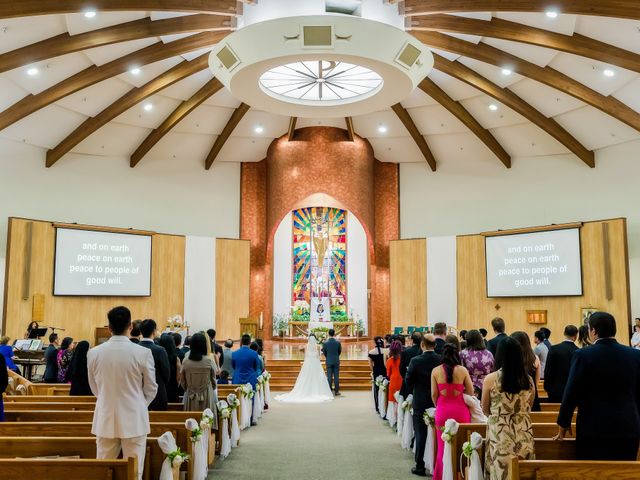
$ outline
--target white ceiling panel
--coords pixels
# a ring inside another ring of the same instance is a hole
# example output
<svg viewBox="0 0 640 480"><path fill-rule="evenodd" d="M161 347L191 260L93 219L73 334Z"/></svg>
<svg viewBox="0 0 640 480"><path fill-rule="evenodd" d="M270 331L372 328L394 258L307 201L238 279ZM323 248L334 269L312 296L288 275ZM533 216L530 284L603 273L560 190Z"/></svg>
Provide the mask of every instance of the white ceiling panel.
<svg viewBox="0 0 640 480"><path fill-rule="evenodd" d="M181 103L177 100L173 99L156 94L135 105L114 119L114 122L135 126L153 129L157 128L175 109ZM145 110L146 105L151 105L152 109L149 111Z"/></svg>
<svg viewBox="0 0 640 480"><path fill-rule="evenodd" d="M503 88L511 85L524 78L516 73L512 73L509 75L502 75L502 68L469 58L463 57L458 61ZM504 68L512 68L512 65L505 65Z"/></svg>
<svg viewBox="0 0 640 480"><path fill-rule="evenodd" d="M222 131L234 109L223 107L216 107L203 104L198 107L172 129L177 132L189 133L194 134L219 135Z"/></svg>
<svg viewBox="0 0 640 480"><path fill-rule="evenodd" d="M230 137L225 144L215 161L242 162L259 162L265 158L267 150L273 139L269 138Z"/></svg>
<svg viewBox="0 0 640 480"><path fill-rule="evenodd" d="M587 106L555 117L555 120L588 149L592 150L640 138L640 132L625 124L616 120L593 107Z"/></svg>
<svg viewBox="0 0 640 480"><path fill-rule="evenodd" d="M598 92L604 95L609 95L621 88L639 75L630 71L617 67L613 67L604 63L569 54L559 53L549 66L571 77ZM603 73L607 69L611 69L616 74L612 77L607 77Z"/></svg>
<svg viewBox="0 0 640 480"><path fill-rule="evenodd" d="M330 126L343 129L347 129L346 128L345 118L339 117L341 118L297 118L296 129L314 126Z"/></svg>
<svg viewBox="0 0 640 480"><path fill-rule="evenodd" d="M474 168L480 166L493 169L496 167L503 168L501 161L489 150L487 146L472 133L468 131L464 133L458 133L443 135L431 135L427 137L427 141L434 156L437 162L438 171L445 171L450 169L458 164L462 164Z"/></svg>
<svg viewBox="0 0 640 480"><path fill-rule="evenodd" d="M537 65L543 67L553 60L557 54L557 51L542 47L504 40L484 37L483 42L498 49L521 58Z"/></svg>
<svg viewBox="0 0 640 480"><path fill-rule="evenodd" d="M408 132L396 114L391 110L386 110L353 117L354 130L359 136L367 138L384 137L395 137L408 135ZM387 131L381 134L377 129L382 126L386 127Z"/></svg>
<svg viewBox="0 0 640 480"><path fill-rule="evenodd" d="M86 18L83 13L66 14L66 21L70 35L76 35L85 32L99 29L114 25L137 20L147 16L147 12L99 12L92 18Z"/></svg>
<svg viewBox="0 0 640 480"><path fill-rule="evenodd" d="M154 21L165 19L178 17L191 15L194 13L186 12L178 12L158 11L154 11L150 13L150 18Z"/></svg>
<svg viewBox="0 0 640 480"><path fill-rule="evenodd" d="M226 107L231 108L237 108L241 102L234 97L228 89L224 88L215 94L207 99L203 104L214 106Z"/></svg>
<svg viewBox="0 0 640 480"><path fill-rule="evenodd" d="M459 100L467 98L471 98L480 95L480 91L461 81L449 76L446 74L436 70L434 70L429 74L429 78L432 80L454 100Z"/></svg>
<svg viewBox="0 0 640 480"><path fill-rule="evenodd" d="M200 32L187 32L183 33L160 36L161 41L166 44L167 43L178 40L195 35Z"/></svg>
<svg viewBox="0 0 640 480"><path fill-rule="evenodd" d="M442 50L433 48L431 48L431 50L434 54L438 54L451 61L454 61L461 57L460 56L460 55Z"/></svg>
<svg viewBox="0 0 640 480"><path fill-rule="evenodd" d="M244 116L232 133L232 137L245 137L268 138L273 139L287 133L289 124L289 117L272 114L262 111L250 109ZM263 132L259 134L254 131L257 126L263 127Z"/></svg>
<svg viewBox="0 0 640 480"><path fill-rule="evenodd" d="M124 156L129 157L152 130L138 127L111 122L88 137L75 147L72 152L92 155L107 156Z"/></svg>
<svg viewBox="0 0 640 480"><path fill-rule="evenodd" d="M197 50L190 52L185 53L181 55L184 59L188 60L192 60L202 55L210 53L213 47L214 46L210 47L209 47L202 49Z"/></svg>
<svg viewBox="0 0 640 480"><path fill-rule="evenodd" d="M574 31L576 20L576 15L563 14L559 15L554 19L547 17L545 13L505 12L498 12L493 16L506 20L534 27L561 33L567 35L571 35Z"/></svg>
<svg viewBox="0 0 640 480"><path fill-rule="evenodd" d="M59 100L56 104L68 109L75 111L87 116L93 117L99 113L129 91L133 86L116 78L111 78L82 90Z"/></svg>
<svg viewBox="0 0 640 480"><path fill-rule="evenodd" d="M625 103L628 106L639 112L640 112L640 76L630 82L622 88L614 93L614 97Z"/></svg>
<svg viewBox="0 0 640 480"><path fill-rule="evenodd" d="M17 122L0 132L1 137L10 139L49 149L54 147L81 124L87 117L78 113L63 108L56 105L50 105ZM34 125L39 125L43 128L34 128Z"/></svg>
<svg viewBox="0 0 640 480"><path fill-rule="evenodd" d="M468 18L477 19L481 20L488 21L490 20L492 16L492 12L454 12L450 14L453 16L458 16Z"/></svg>
<svg viewBox="0 0 640 480"><path fill-rule="evenodd" d="M550 117L585 106L583 102L561 91L527 78L509 87L509 89L528 103L546 116Z"/></svg>
<svg viewBox="0 0 640 480"><path fill-rule="evenodd" d="M442 33L446 35L472 43L477 44L479 43L482 37L481 36L448 32L443 31Z"/></svg>
<svg viewBox="0 0 640 480"><path fill-rule="evenodd" d="M434 105L409 109L410 114L419 131L424 135L455 133L467 131L467 127L445 108L439 105Z"/></svg>
<svg viewBox="0 0 640 480"><path fill-rule="evenodd" d="M469 112L483 127L488 129L512 125L522 124L529 122L524 117L502 104L498 101L486 95L481 96L461 101L462 104ZM493 104L499 108L494 111L488 108Z"/></svg>
<svg viewBox="0 0 640 480"><path fill-rule="evenodd" d="M422 106L434 105L438 103L428 95L423 92L420 88L415 88L411 93L406 99L402 100L401 104L406 108Z"/></svg>
<svg viewBox="0 0 640 480"><path fill-rule="evenodd" d="M126 82L136 87L140 87L164 73L183 61L185 61L180 57L174 57L160 61L141 67L139 75L134 75L130 72L126 72L117 76L121 80Z"/></svg>
<svg viewBox="0 0 640 480"><path fill-rule="evenodd" d="M579 16L576 25L576 32L581 34L636 53L640 53L640 23L636 20L597 17L591 16Z"/></svg>
<svg viewBox="0 0 640 480"><path fill-rule="evenodd" d="M94 64L100 66L121 57L129 54L135 51L140 50L160 41L157 36L144 39L136 40L109 45L86 50L82 51Z"/></svg>
<svg viewBox="0 0 640 480"><path fill-rule="evenodd" d="M375 158L383 162L397 163L426 162L420 150L412 138L408 137L396 137L374 138L369 139L374 151Z"/></svg>
<svg viewBox="0 0 640 480"><path fill-rule="evenodd" d="M25 18L14 18L0 19L0 53L4 53L67 32L67 27L63 15L49 15L45 16L36 16Z"/></svg>
<svg viewBox="0 0 640 480"><path fill-rule="evenodd" d="M31 93L36 94L93 65L82 53L73 53L51 59L42 61L17 69L5 73L9 78ZM35 75L31 76L27 74L27 70L32 67L37 68L39 72Z"/></svg>
<svg viewBox="0 0 640 480"><path fill-rule="evenodd" d="M213 74L207 69L190 76L168 87L162 91L162 95L180 100L187 100L209 81L213 78Z"/></svg>
<svg viewBox="0 0 640 480"><path fill-rule="evenodd" d="M24 89L20 87L14 82L4 75L0 75L0 111L4 110L12 105L30 93Z"/></svg>
<svg viewBox="0 0 640 480"><path fill-rule="evenodd" d="M203 174L206 174L204 167L205 160L212 147L216 137L208 135L189 134L183 132L171 131L158 142L146 155L136 168L152 168L156 166L159 161L169 159L177 165L186 165L186 164L198 166L202 169Z"/></svg>
<svg viewBox="0 0 640 480"><path fill-rule="evenodd" d="M490 131L507 152L514 157L524 157L550 155L557 155L569 153L568 149L544 131L531 123L496 128ZM576 156L576 162L582 162Z"/></svg>

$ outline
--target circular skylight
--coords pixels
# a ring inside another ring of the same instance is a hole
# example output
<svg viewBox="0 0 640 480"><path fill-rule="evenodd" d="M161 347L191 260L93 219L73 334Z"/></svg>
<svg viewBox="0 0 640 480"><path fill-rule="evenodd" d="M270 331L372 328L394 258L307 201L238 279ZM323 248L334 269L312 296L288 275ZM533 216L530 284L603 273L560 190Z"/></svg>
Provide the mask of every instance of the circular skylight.
<svg viewBox="0 0 640 480"><path fill-rule="evenodd" d="M315 60L313 61L302 61L279 66L271 69L262 74L259 80L260 87L271 96L291 101L312 102L335 102L359 100L375 93L383 86L383 78L375 72L365 67L338 61Z"/></svg>

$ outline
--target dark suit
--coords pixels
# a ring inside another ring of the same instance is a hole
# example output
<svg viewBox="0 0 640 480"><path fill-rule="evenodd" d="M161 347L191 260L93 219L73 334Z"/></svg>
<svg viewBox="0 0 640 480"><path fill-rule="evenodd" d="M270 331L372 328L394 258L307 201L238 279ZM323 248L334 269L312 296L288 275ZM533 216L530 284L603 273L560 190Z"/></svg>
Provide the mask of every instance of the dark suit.
<svg viewBox="0 0 640 480"><path fill-rule="evenodd" d="M216 343L214 339L210 339L212 352L217 355L219 355L219 365L221 368L224 362L223 350L221 346Z"/></svg>
<svg viewBox="0 0 640 480"><path fill-rule="evenodd" d="M431 396L431 376L432 370L442 363L442 357L433 351L427 351L419 355L414 357L410 362L406 372L405 381L408 392L413 394L413 421L415 440L415 454L416 468L419 470L425 470L424 458L424 454L427 437L427 427L424 421L423 416L424 411L429 408L434 407Z"/></svg>
<svg viewBox="0 0 640 480"><path fill-rule="evenodd" d="M340 365L341 343L331 336L327 341L325 341L322 347L322 352L326 360L326 365L327 379L331 389L335 383L335 392L339 392L339 371Z"/></svg>
<svg viewBox="0 0 640 480"><path fill-rule="evenodd" d="M614 338L605 338L597 341L594 345L578 350L574 354L557 422L561 427L566 428L570 426L574 409L578 409L576 432L576 444L578 460L636 460L640 438L640 351L618 344Z"/></svg>
<svg viewBox="0 0 640 480"><path fill-rule="evenodd" d="M164 348L154 343L153 340L145 338L138 342L140 346L150 349L153 355L156 379L156 382L158 386L156 396L147 409L154 411L167 410L168 404L167 386L170 378L170 368L167 351Z"/></svg>
<svg viewBox="0 0 640 480"><path fill-rule="evenodd" d="M405 349L401 352L400 361L400 374L403 380L402 385L400 391L400 395L406 399L409 393L410 393L406 387L405 381L405 377L409 363L416 356L422 353L421 349L419 345L414 345L410 347Z"/></svg>
<svg viewBox="0 0 640 480"><path fill-rule="evenodd" d="M507 337L507 333L500 333L490 340L486 342L487 346L487 349L491 352L494 357L495 358L498 346L502 340L503 340Z"/></svg>
<svg viewBox="0 0 640 480"><path fill-rule="evenodd" d="M558 403L562 401L564 390L569 374L573 354L578 348L573 342L567 341L566 341L551 347L548 351L544 374L544 387L548 395L549 402Z"/></svg>
<svg viewBox="0 0 640 480"><path fill-rule="evenodd" d="M436 338L435 341L436 344L434 350L438 355L442 355L445 343L446 343L444 339L440 338Z"/></svg>
<svg viewBox="0 0 640 480"><path fill-rule="evenodd" d="M53 344L49 344L45 352L45 356L46 366L44 375L43 379L45 383L57 383L58 369L57 358L57 354L58 350Z"/></svg>

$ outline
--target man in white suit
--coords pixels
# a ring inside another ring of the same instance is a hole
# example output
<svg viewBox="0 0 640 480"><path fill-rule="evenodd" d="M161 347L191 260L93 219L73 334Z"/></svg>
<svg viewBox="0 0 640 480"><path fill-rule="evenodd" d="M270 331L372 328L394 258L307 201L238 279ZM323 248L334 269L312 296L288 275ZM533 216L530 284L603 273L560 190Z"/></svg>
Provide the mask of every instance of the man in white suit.
<svg viewBox="0 0 640 480"><path fill-rule="evenodd" d="M96 437L98 459L116 459L122 449L124 458L136 457L138 462L138 478L142 479L147 436L150 432L149 416L147 408L156 395L157 389L153 357L151 351L130 341L128 335L131 328L131 313L126 307L120 306L112 309L108 314L109 326L112 336L108 341L90 350L88 354L88 375L90 387L97 399L93 419L92 432Z"/></svg>

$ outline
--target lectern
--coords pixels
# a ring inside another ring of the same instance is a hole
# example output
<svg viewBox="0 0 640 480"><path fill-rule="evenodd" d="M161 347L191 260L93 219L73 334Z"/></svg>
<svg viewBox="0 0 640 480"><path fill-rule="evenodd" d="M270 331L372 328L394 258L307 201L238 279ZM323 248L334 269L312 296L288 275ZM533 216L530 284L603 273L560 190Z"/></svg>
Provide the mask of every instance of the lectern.
<svg viewBox="0 0 640 480"><path fill-rule="evenodd" d="M258 321L251 318L239 318L240 328L240 336L244 335L245 333L251 335L252 339L258 338Z"/></svg>

